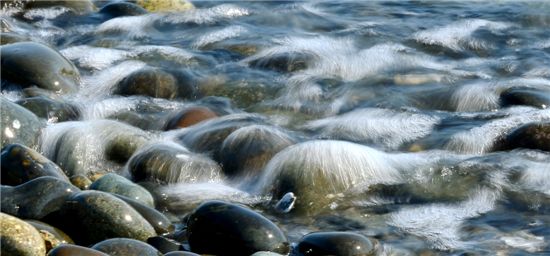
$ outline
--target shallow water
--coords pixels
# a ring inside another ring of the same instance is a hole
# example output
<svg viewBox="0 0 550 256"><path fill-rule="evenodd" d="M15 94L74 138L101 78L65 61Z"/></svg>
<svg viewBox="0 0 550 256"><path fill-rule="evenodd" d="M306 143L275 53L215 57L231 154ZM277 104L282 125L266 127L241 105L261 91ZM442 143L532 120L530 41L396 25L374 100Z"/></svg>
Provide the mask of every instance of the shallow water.
<svg viewBox="0 0 550 256"><path fill-rule="evenodd" d="M198 1L195 10L179 13L158 13L105 20L96 14L75 15L62 8L34 9L19 15L8 9L0 13L12 31L52 46L77 65L81 74L80 90L75 94L61 96L81 108L82 120L69 123L50 123L43 134L41 150L48 157L54 157L54 147L60 136L70 131L80 137L73 152L81 166L129 174L123 164L108 162L101 153L105 140L118 136L116 131L93 132L123 110L150 117L135 127L147 130L150 142L180 143L183 150L203 128L189 128L162 133L162 118L178 109L196 102L216 102L210 96L228 97L232 105L224 110L248 125L265 123L276 126L300 143L275 156L256 179L221 178L158 187L165 200L163 208L179 218L189 211L189 205L208 199L222 199L247 204L261 211L281 226L293 243L309 231L352 230L379 239L382 255L410 255L429 252L456 255L467 252L483 255L542 255L550 252L550 152L525 149L496 151L499 139L519 125L536 121L550 121L549 106L503 106L499 94L512 87L535 88L542 94L550 94L550 3L542 1L512 2L355 1L321 2L206 2ZM286 166L287 160L304 168L332 170L335 179L343 179L345 194L327 195L327 204L310 216L274 213L269 195L262 192ZM145 66L180 69L189 73L199 93L194 98L169 100L137 96L125 97L113 95L113 88L122 78ZM2 91L3 95L14 101L22 96L16 92Z"/></svg>

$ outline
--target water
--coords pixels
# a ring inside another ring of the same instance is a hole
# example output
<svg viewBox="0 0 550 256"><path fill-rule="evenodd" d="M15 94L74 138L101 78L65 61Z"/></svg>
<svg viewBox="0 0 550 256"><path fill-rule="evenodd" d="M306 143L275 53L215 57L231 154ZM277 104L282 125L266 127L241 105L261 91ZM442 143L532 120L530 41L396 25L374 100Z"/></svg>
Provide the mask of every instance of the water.
<svg viewBox="0 0 550 256"><path fill-rule="evenodd" d="M216 177L208 182L187 182L157 187L165 200L163 209L181 217L201 200L222 199L246 204L264 213L282 227L292 243L308 232L320 230L352 230L379 239L382 255L404 255L429 252L456 255L467 252L482 255L550 255L550 156L548 152L524 149L495 152L499 138L524 123L550 120L550 110L544 105L503 106L500 94L512 87L532 88L547 96L550 92L550 4L543 1L511 2L356 1L320 2L206 2L198 1L195 10L179 13L153 13L140 16L106 19L95 14L73 15L65 8L34 9L19 15L6 8L0 15L11 31L50 45L76 64L82 74L79 93L61 96L78 105L82 113L82 120L69 123L50 123L43 135L42 151L46 156L68 158L67 151L55 152L55 143L66 133L72 133L77 163L72 169L85 167L127 173L124 164L110 162L102 153L108 141L122 134L112 130L96 132L109 124L106 120L121 113L135 113L140 119L131 124L147 130L147 144L176 142L183 152L191 152L204 131L226 126L215 123L168 132L161 131L166 118L177 109L199 102L220 106L232 126L275 125L296 143L273 157L256 178L244 177L240 180ZM114 86L127 75L145 66L186 70L199 95L190 99L165 100L139 96L125 97L113 95ZM275 213L269 188L279 176L296 168L311 170L288 175L301 181L294 192L298 199L327 185L330 191L315 209L305 209L310 215ZM4 91L3 95L12 100L20 98L20 94ZM319 185L313 182L318 175L331 177ZM230 99L231 106L226 101L206 96L222 96ZM141 132L119 125L123 131Z"/></svg>

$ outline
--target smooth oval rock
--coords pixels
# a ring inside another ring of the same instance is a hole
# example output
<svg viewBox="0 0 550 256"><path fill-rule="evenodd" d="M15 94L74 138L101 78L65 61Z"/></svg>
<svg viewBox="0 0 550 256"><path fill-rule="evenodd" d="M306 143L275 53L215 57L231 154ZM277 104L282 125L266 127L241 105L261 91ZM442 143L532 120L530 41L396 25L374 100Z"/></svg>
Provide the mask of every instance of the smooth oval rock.
<svg viewBox="0 0 550 256"><path fill-rule="evenodd" d="M291 136L276 128L263 125L251 125L239 129L231 133L224 141L220 150L220 163L222 164L224 173L231 177L246 176L252 176L256 175L264 168L267 163L276 153L289 146L295 144L296 141Z"/></svg>
<svg viewBox="0 0 550 256"><path fill-rule="evenodd" d="M98 243L91 247L92 249L100 251L108 254L112 256L127 256L131 255L150 256L157 256L164 255L155 248L148 244L137 240L125 238L113 238Z"/></svg>
<svg viewBox="0 0 550 256"><path fill-rule="evenodd" d="M183 245L178 242L174 240L160 236L156 236L158 237L152 237L147 240L148 244L154 247L158 250L163 253L166 253L174 251L178 251L183 250Z"/></svg>
<svg viewBox="0 0 550 256"><path fill-rule="evenodd" d="M270 251L285 254L289 252L289 244L285 236L279 228L269 220L263 216L250 209L240 205L226 203L221 201L210 201L202 204L190 215L187 223L188 227L188 241L192 252L203 254L226 255L250 255L259 251Z"/></svg>
<svg viewBox="0 0 550 256"><path fill-rule="evenodd" d="M74 244L73 240L61 230L46 223L35 220L24 220L38 230L45 242L46 250L49 251L54 248L62 244Z"/></svg>
<svg viewBox="0 0 550 256"><path fill-rule="evenodd" d="M32 97L16 101L16 103L22 106L32 112L39 117L47 120L52 123L76 120L80 119L80 110L75 106L66 102L58 101L45 97Z"/></svg>
<svg viewBox="0 0 550 256"><path fill-rule="evenodd" d="M348 232L316 232L305 235L300 241L297 246L297 248L299 255L308 256L332 255L339 256L364 256L375 255L375 247L369 239L359 234Z"/></svg>
<svg viewBox="0 0 550 256"><path fill-rule="evenodd" d="M54 163L48 159L32 149L20 144L9 144L2 149L0 162L1 164L1 183L5 185L10 185L14 186L19 185L36 178L44 176L48 176L57 178L67 182L69 182L69 180L62 170Z"/></svg>
<svg viewBox="0 0 550 256"><path fill-rule="evenodd" d="M45 244L39 232L31 225L17 218L0 212L0 221L1 231L0 239L1 243L0 250L2 255L42 256L46 254Z"/></svg>
<svg viewBox="0 0 550 256"><path fill-rule="evenodd" d="M190 2L186 0L137 0L137 4L141 6L145 9L150 12L177 12L189 10L194 9L194 5Z"/></svg>
<svg viewBox="0 0 550 256"><path fill-rule="evenodd" d="M124 196L116 195L115 196L124 201L137 211L144 218L148 221L158 234L166 234L173 231L174 227L169 219L163 214L155 209L144 204L143 203Z"/></svg>
<svg viewBox="0 0 550 256"><path fill-rule="evenodd" d="M219 116L207 107L197 106L195 107L186 108L178 112L172 117L168 121L165 127L165 130L169 130L188 127L209 119L215 118Z"/></svg>
<svg viewBox="0 0 550 256"><path fill-rule="evenodd" d="M23 87L37 86L41 88L61 93L69 93L77 91L80 78L79 72L73 64L58 52L43 44L32 42L22 42L1 46L0 53L2 57L1 63L2 75L2 79L22 86Z"/></svg>
<svg viewBox="0 0 550 256"><path fill-rule="evenodd" d="M89 189L102 191L124 196L138 201L150 207L154 207L154 200L152 195L144 188L121 176L113 173L109 173L104 175L90 185Z"/></svg>
<svg viewBox="0 0 550 256"><path fill-rule="evenodd" d="M62 244L51 250L47 255L48 256L109 256L109 255L99 251L85 247L76 245L64 244Z"/></svg>
<svg viewBox="0 0 550 256"><path fill-rule="evenodd" d="M77 188L69 183L53 177L46 176L37 178L15 187L7 186L1 186L1 211L21 218L32 219L41 219L47 215L60 209L64 203L65 199L69 197L73 193L81 191Z"/></svg>
<svg viewBox="0 0 550 256"><path fill-rule="evenodd" d="M194 96L194 89L191 84L188 83L189 78L182 72L168 72L158 68L145 67L130 74L119 82L116 86L113 93L116 94L125 96L136 95L151 96L149 97L170 99L181 98L188 98Z"/></svg>
<svg viewBox="0 0 550 256"><path fill-rule="evenodd" d="M156 235L154 228L134 209L122 200L108 193L97 191L88 190L73 194L68 198L60 211L48 216L52 224L60 224L59 227L64 229L77 244L93 244L111 238L130 238L144 241L148 238Z"/></svg>
<svg viewBox="0 0 550 256"><path fill-rule="evenodd" d="M505 145L504 147L508 149L521 148L537 149L545 151L550 151L550 122L540 122L536 123L531 123L525 124L515 129L508 134L505 138Z"/></svg>
<svg viewBox="0 0 550 256"><path fill-rule="evenodd" d="M41 130L46 124L37 118L38 117L26 109L18 105L11 102L3 97L0 97L0 111L1 145L3 146L12 143L19 143L31 148L36 148L38 141L38 136Z"/></svg>
<svg viewBox="0 0 550 256"><path fill-rule="evenodd" d="M532 106L545 109L550 107L550 91L545 91L527 87L514 87L506 90L501 93L500 97L501 105L504 106L523 105Z"/></svg>
<svg viewBox="0 0 550 256"><path fill-rule="evenodd" d="M164 184L186 182L184 183L204 182L208 181L219 180L221 175L221 170L218 164L212 160L204 156L192 153L182 146L174 143L162 143L160 144L154 144L144 148L130 159L128 163L128 169L134 181L143 181L147 180Z"/></svg>
<svg viewBox="0 0 550 256"><path fill-rule="evenodd" d="M142 15L147 13L147 10L146 10L140 6L132 3L124 2L112 2L114 3L109 3L103 6L99 11L99 13L107 15L110 17L135 16Z"/></svg>

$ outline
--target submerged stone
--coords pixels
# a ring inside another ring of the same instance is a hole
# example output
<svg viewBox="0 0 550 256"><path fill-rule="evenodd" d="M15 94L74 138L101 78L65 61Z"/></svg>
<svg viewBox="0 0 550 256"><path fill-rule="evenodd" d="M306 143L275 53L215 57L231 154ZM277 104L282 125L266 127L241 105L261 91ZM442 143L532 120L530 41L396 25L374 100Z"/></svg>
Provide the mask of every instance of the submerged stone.
<svg viewBox="0 0 550 256"><path fill-rule="evenodd" d="M112 256L126 256L130 255L151 256L159 256L163 254L156 249L150 245L141 241L125 238L113 238L98 243L91 247L91 248L108 254Z"/></svg>
<svg viewBox="0 0 550 256"><path fill-rule="evenodd" d="M2 46L0 49L2 58L1 62L2 76L2 80L6 80L12 83L20 85L23 87L37 86L41 88L61 93L69 93L77 91L80 78L79 73L75 66L58 52L45 45L33 42L21 42Z"/></svg>
<svg viewBox="0 0 550 256"><path fill-rule="evenodd" d="M60 209L68 197L72 194L81 190L69 183L53 177L47 176L37 178L15 187L7 186L1 186L1 211L21 218L32 219L41 219L47 215Z"/></svg>
<svg viewBox="0 0 550 256"><path fill-rule="evenodd" d="M250 209L240 205L227 203L220 201L210 201L202 204L189 216L188 223L188 232L189 244L192 252L203 254L226 255L250 255L259 251L270 251L285 254L289 252L289 244L285 236L279 228L269 220L263 216Z"/></svg>
<svg viewBox="0 0 550 256"><path fill-rule="evenodd" d="M2 255L42 256L46 254L45 244L39 232L31 225L18 218L2 213L0 213L0 221L1 231L0 240L1 242L0 251Z"/></svg>
<svg viewBox="0 0 550 256"><path fill-rule="evenodd" d="M505 137L504 148L509 149L519 148L523 148L536 149L546 151L550 151L550 122L536 122L522 125L511 132Z"/></svg>
<svg viewBox="0 0 550 256"><path fill-rule="evenodd" d="M51 250L47 255L50 256L109 256L109 255L99 251L85 247L76 245L64 244L62 244Z"/></svg>
<svg viewBox="0 0 550 256"><path fill-rule="evenodd" d="M96 243L111 238L130 238L144 241L148 238L156 235L154 228L134 209L122 200L110 194L104 192L87 190L74 194L66 200L61 210L47 217L50 223L57 224L62 228L79 244L89 244Z"/></svg>
<svg viewBox="0 0 550 256"><path fill-rule="evenodd" d="M45 125L45 123L39 120L36 115L24 108L11 102L3 97L0 97L0 117L1 121L0 125L1 131L1 143L2 147L11 143L19 143L31 148L36 148L38 141L38 136L41 130Z"/></svg>
<svg viewBox="0 0 550 256"><path fill-rule="evenodd" d="M250 61L249 65L256 68L267 69L272 70L280 72L293 72L305 69L308 67L308 62L312 62L313 56L304 53L294 52L288 52L286 53L280 53L264 57Z"/></svg>
<svg viewBox="0 0 550 256"><path fill-rule="evenodd" d="M506 107L516 105L524 105L531 106L544 109L550 107L550 91L545 91L534 88L524 87L513 87L502 92L500 96L501 105Z"/></svg>
<svg viewBox="0 0 550 256"><path fill-rule="evenodd" d="M110 17L135 16L142 15L147 13L147 10L146 10L140 6L132 3L126 2L112 2L114 3L109 3L102 7L99 11L99 13L107 15Z"/></svg>
<svg viewBox="0 0 550 256"><path fill-rule="evenodd" d="M144 188L121 176L113 173L109 173L104 175L90 185L89 189L102 191L124 196L138 201L150 207L154 207L154 200L151 194Z"/></svg>
<svg viewBox="0 0 550 256"><path fill-rule="evenodd" d="M220 179L221 170L217 163L205 156L192 153L180 145L174 143L172 144L164 143L162 144L154 144L138 152L129 160L128 169L134 181L143 181L147 180L164 184L175 183L204 182Z"/></svg>
<svg viewBox="0 0 550 256"><path fill-rule="evenodd" d="M300 241L297 246L297 248L299 255L309 256L333 255L338 256L364 256L375 255L375 248L371 241L367 238L359 234L348 232L316 232L305 235Z"/></svg>
<svg viewBox="0 0 550 256"><path fill-rule="evenodd" d="M71 104L64 102L51 99L46 97L41 96L37 97L26 98L15 102L32 112L39 117L47 120L52 123L76 120L80 119L80 110L75 106Z"/></svg>
<svg viewBox="0 0 550 256"><path fill-rule="evenodd" d="M119 82L116 86L113 93L126 96L133 95L139 95L148 96L156 98L174 99L177 98L189 98L194 96L194 88L191 82L191 78L186 74L180 71L174 71L170 72L157 68L145 67L130 74Z"/></svg>
<svg viewBox="0 0 550 256"><path fill-rule="evenodd" d="M64 181L69 182L69 180L62 170L54 163L48 159L32 149L20 144L9 144L2 149L1 156L1 183L5 185L19 185L39 177L46 176L54 177Z"/></svg>
<svg viewBox="0 0 550 256"><path fill-rule="evenodd" d="M188 127L209 119L215 118L219 116L207 107L197 106L195 107L186 108L178 112L172 117L168 121L166 125L165 130L169 130Z"/></svg>

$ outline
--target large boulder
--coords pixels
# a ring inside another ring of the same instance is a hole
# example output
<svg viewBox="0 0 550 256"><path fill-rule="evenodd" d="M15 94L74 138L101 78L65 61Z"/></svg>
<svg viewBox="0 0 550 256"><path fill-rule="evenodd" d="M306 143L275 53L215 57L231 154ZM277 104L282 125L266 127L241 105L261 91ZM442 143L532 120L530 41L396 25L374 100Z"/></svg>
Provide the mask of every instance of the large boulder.
<svg viewBox="0 0 550 256"><path fill-rule="evenodd" d="M289 252L289 244L285 236L279 228L269 220L263 216L250 209L240 205L227 203L220 201L210 201L202 204L189 216L188 223L188 238L191 251L200 254L225 255L250 255L259 251L271 251L285 254Z"/></svg>
<svg viewBox="0 0 550 256"><path fill-rule="evenodd" d="M36 86L53 91L61 93L68 93L77 91L80 78L79 72L75 66L58 52L43 44L32 42L21 42L5 45L0 47L1 63L2 75L2 79L24 87Z"/></svg>

